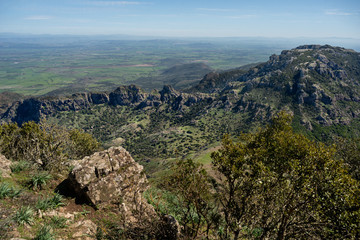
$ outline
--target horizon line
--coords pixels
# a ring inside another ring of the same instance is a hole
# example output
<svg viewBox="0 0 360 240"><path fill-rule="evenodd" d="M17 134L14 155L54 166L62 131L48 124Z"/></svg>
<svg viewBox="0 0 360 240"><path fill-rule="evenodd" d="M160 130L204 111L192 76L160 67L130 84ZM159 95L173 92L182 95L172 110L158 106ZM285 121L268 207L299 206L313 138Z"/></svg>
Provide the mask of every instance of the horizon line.
<svg viewBox="0 0 360 240"><path fill-rule="evenodd" d="M253 36L249 35L245 36L190 36L192 35L186 36L181 36L159 35L149 35L118 33L92 33L86 34L64 33L32 33L10 32L0 32L0 35L4 35L8 34L28 36L65 36L88 37L94 37L99 36L103 37L120 36L132 37L155 38L215 38L219 39L232 38L257 38L280 39L343 39L356 40L360 40L360 38L354 37L350 37L328 36L316 36L312 37L308 36L260 36L262 35L257 36Z"/></svg>

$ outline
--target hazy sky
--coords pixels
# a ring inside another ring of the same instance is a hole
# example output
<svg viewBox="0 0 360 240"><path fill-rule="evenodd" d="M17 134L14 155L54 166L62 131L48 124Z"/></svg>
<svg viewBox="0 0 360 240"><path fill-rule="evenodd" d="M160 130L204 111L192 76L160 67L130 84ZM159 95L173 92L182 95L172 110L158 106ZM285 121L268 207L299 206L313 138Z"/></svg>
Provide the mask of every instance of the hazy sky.
<svg viewBox="0 0 360 240"><path fill-rule="evenodd" d="M241 36L286 37L335 37L360 38L360 0L246 0L145 0L113 1L91 0L0 0L0 32L30 33L39 34L124 34L133 35L156 36L236 37Z"/></svg>

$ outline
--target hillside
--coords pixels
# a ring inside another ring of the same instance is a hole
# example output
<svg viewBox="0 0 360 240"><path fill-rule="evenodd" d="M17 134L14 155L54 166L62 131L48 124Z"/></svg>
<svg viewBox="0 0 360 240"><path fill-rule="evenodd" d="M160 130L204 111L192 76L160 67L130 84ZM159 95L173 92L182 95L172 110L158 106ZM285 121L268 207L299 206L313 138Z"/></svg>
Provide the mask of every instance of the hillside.
<svg viewBox="0 0 360 240"><path fill-rule="evenodd" d="M294 115L293 125L295 130L322 141L330 141L334 136L353 137L358 136L360 129L360 122L358 117L360 113L360 54L354 51L333 46L306 45L290 50L285 50L279 55L272 55L267 62L252 66L249 70L237 69L224 72L207 74L197 85L186 92L178 91L167 85L161 90L148 93L134 85L120 87L111 92L89 93L75 94L69 97L33 98L14 103L2 116L2 121L14 121L20 123L30 120L38 121L42 117L47 117L51 121L72 128L81 128L90 133L106 145L123 145L128 149L137 161L141 161L149 169L157 171L171 159L189 156L194 156L206 162L206 149L217 146L224 132L234 134L250 131L264 125L275 113L281 110L291 111Z"/></svg>
<svg viewBox="0 0 360 240"><path fill-rule="evenodd" d="M301 117L302 123L307 125L311 131L311 123L314 122L327 126L340 123L346 125L351 123L353 119L359 115L359 109L357 104L360 99L360 89L359 85L360 77L360 56L357 52L350 50L328 46L309 45L307 46L301 46L295 49L287 51L283 51L279 56L275 55L271 56L269 61L263 64L259 65L240 77L237 81L232 84L230 83L222 94L226 94L230 91L237 91L246 99L261 102L267 102L269 106L275 108L283 105L287 105Z"/></svg>

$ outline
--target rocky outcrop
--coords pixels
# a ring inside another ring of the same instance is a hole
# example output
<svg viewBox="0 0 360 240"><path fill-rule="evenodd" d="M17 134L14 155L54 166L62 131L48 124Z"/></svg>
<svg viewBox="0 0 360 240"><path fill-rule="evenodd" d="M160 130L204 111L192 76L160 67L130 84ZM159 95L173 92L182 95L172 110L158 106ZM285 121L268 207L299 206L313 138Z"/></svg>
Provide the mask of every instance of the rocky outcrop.
<svg viewBox="0 0 360 240"><path fill-rule="evenodd" d="M69 97L51 97L31 98L16 102L1 116L2 121L11 121L20 124L29 121L33 121L38 122L42 118L55 113L65 111L77 111L90 108L94 105L101 104L108 104L114 106L130 106L138 109L142 109L148 107L158 107L163 104L167 104L174 110L179 111L196 103L203 100L206 97L202 94L186 94L180 93L172 88L171 86L164 86L164 88L158 92L152 93L145 93L140 87L133 85L122 86L109 93L82 93L74 94Z"/></svg>
<svg viewBox="0 0 360 240"><path fill-rule="evenodd" d="M123 219L119 224L124 228L138 229L135 231L150 231L145 228L154 228L154 235L158 234L172 237L167 239L177 239L179 232L179 226L175 219L170 216L159 217L152 206L143 198L143 192L148 188L148 183L145 175L143 172L143 167L134 161L130 154L123 147L112 147L107 150L95 153L75 162L75 166L65 181L67 186L65 188L76 197L78 203L86 203L92 206L96 209L113 209L113 212L117 212Z"/></svg>
<svg viewBox="0 0 360 240"><path fill-rule="evenodd" d="M7 159L4 155L0 154L0 177L10 177L11 170L10 167L12 163L11 161Z"/></svg>
<svg viewBox="0 0 360 240"><path fill-rule="evenodd" d="M18 101L25 98L21 95L13 92L9 92L5 91L0 93L0 114L2 114L10 107L13 102Z"/></svg>
<svg viewBox="0 0 360 240"><path fill-rule="evenodd" d="M258 65L241 76L237 80L239 86L229 82L224 89L237 89L245 97L251 100L255 107L250 108L249 101L245 101L241 100L237 105L240 110L244 109L248 112L248 109L259 108L259 104L268 103L271 98L276 101L271 106L276 108L281 104L294 108L301 109L301 118L309 119L322 125L343 124L349 124L354 117L353 110L358 108L358 100L360 97L360 80L358 71L360 60L360 54L352 50L326 45L304 45L294 49L282 51L280 55L272 55L266 63ZM344 108L344 106L353 106L349 107Z"/></svg>
<svg viewBox="0 0 360 240"><path fill-rule="evenodd" d="M125 105L127 106L136 105L143 101L147 98L147 94L143 92L140 88L134 85L129 85L131 86L123 86L118 88L114 91L109 94L109 104L116 106L117 105Z"/></svg>
<svg viewBox="0 0 360 240"><path fill-rule="evenodd" d="M143 174L143 167L134 161L130 154L123 147L114 147L101 152L97 152L90 156L88 156L81 160L77 161L72 171L69 176L69 179L73 188L76 193L77 198L94 206L97 208L101 208L104 206L114 204L125 209L139 208L143 207L152 208L143 202L142 193L147 189L147 180L145 174Z"/></svg>
<svg viewBox="0 0 360 240"><path fill-rule="evenodd" d="M91 94L84 93L82 94L75 94L68 98L58 97L60 98L32 98L26 99L22 101L14 103L1 117L4 120L9 120L21 124L28 121L34 121L38 122L43 117L54 113L60 111L77 111L83 109L89 108L91 103Z"/></svg>
<svg viewBox="0 0 360 240"><path fill-rule="evenodd" d="M221 91L226 85L228 83L237 79L242 75L246 73L250 68L252 65L247 65L239 68L237 69L225 71L219 73L215 72L211 72L205 75L199 83L195 86L186 91L189 92L215 93Z"/></svg>

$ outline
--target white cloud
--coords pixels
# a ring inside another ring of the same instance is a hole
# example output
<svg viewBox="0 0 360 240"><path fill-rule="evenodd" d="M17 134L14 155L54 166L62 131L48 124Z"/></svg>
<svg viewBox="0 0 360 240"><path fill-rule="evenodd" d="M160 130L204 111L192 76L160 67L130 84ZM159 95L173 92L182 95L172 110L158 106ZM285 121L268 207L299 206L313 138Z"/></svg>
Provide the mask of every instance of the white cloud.
<svg viewBox="0 0 360 240"><path fill-rule="evenodd" d="M52 16L48 16L39 15L35 16L30 16L25 18L25 20L48 20L53 18Z"/></svg>
<svg viewBox="0 0 360 240"><path fill-rule="evenodd" d="M340 11L336 9L332 9L330 10L326 10L325 13L326 15L330 15L343 16L349 16L354 14L352 13Z"/></svg>

